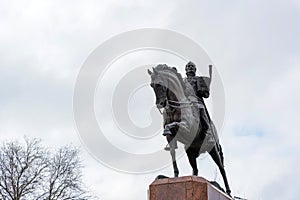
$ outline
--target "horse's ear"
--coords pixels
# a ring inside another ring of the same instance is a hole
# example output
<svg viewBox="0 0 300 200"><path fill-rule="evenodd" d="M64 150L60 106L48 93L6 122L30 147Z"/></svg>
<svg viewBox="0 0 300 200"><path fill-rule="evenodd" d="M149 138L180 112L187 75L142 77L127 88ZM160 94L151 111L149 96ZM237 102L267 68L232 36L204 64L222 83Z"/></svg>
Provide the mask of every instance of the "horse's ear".
<svg viewBox="0 0 300 200"><path fill-rule="evenodd" d="M151 77L152 73L149 69L147 70L149 75L150 75Z"/></svg>
<svg viewBox="0 0 300 200"><path fill-rule="evenodd" d="M153 73L157 73L156 69L153 67L152 66L153 72Z"/></svg>

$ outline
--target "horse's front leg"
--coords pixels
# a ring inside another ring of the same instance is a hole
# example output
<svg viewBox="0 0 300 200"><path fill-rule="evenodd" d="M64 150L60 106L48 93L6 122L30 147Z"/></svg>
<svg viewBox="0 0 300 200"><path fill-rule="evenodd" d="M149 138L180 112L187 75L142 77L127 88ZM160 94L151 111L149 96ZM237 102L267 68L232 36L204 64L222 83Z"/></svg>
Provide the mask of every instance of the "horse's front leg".
<svg viewBox="0 0 300 200"><path fill-rule="evenodd" d="M165 125L164 133L163 134L164 136L171 135L176 135L176 131L172 131L172 130L176 130L180 129L184 134L190 134L191 131L187 124L184 122L179 122L175 121L171 123Z"/></svg>
<svg viewBox="0 0 300 200"><path fill-rule="evenodd" d="M198 175L198 171L196 158L198 157L198 151L200 151L196 148L191 148L191 147L187 149L186 152L191 166L193 170L193 175L197 176Z"/></svg>
<svg viewBox="0 0 300 200"><path fill-rule="evenodd" d="M177 147L176 141L173 136L169 135L168 134L167 138L170 148L170 152L172 159L173 168L174 172L174 177L178 177L179 173L179 172L176 160L176 154L175 150Z"/></svg>
<svg viewBox="0 0 300 200"><path fill-rule="evenodd" d="M170 153L172 158L174 173L174 177L178 177L179 173L178 167L177 166L176 157L176 153L174 148L171 148Z"/></svg>

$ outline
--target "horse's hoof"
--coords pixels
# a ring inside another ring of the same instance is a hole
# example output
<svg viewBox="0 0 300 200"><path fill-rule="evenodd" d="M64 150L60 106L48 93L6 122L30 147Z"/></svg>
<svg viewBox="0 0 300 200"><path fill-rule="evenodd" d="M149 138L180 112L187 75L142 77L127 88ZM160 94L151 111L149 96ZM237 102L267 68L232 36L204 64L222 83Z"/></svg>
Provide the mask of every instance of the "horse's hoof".
<svg viewBox="0 0 300 200"><path fill-rule="evenodd" d="M230 190L226 190L226 192L231 198L231 191Z"/></svg>
<svg viewBox="0 0 300 200"><path fill-rule="evenodd" d="M157 180L161 179L170 178L168 177L163 175L159 175L154 179Z"/></svg>
<svg viewBox="0 0 300 200"><path fill-rule="evenodd" d="M174 178L178 177L179 175L179 173L174 173Z"/></svg>
<svg viewBox="0 0 300 200"><path fill-rule="evenodd" d="M170 147L168 146L167 146L163 149L166 151L170 151Z"/></svg>

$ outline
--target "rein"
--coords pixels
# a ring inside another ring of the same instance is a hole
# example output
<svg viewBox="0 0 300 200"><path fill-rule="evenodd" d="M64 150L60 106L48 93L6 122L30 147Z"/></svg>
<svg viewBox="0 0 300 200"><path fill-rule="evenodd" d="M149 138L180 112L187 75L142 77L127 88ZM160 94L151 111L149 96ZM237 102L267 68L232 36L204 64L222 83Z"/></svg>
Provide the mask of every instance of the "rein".
<svg viewBox="0 0 300 200"><path fill-rule="evenodd" d="M165 109L172 108L178 109L183 108L191 107L196 102L190 101L179 101L169 100L167 97L166 99L166 104ZM163 111L160 111L163 109L158 108L159 111L161 115L163 115ZM168 81L166 85L167 85L167 89L168 88L169 82L170 81ZM169 75L168 73L167 76L167 80L169 80ZM168 89L164 92L168 93Z"/></svg>
<svg viewBox="0 0 300 200"><path fill-rule="evenodd" d="M183 102L170 100L166 100L167 104L164 108L166 109L171 108L179 109L182 108L190 107L194 102L188 102L190 101ZM162 110L158 108L158 109L161 115L162 114L163 116L163 111L160 111Z"/></svg>
<svg viewBox="0 0 300 200"><path fill-rule="evenodd" d="M195 103L197 102L187 101L183 101L185 102L179 101L167 100L167 106L166 104L165 109L172 108L178 109L183 108L185 108L193 106L194 102ZM160 111L162 110L158 108L159 111L161 115L163 115L163 111Z"/></svg>
<svg viewBox="0 0 300 200"><path fill-rule="evenodd" d="M176 108L180 108L191 107L189 106L193 103L188 101L183 102L179 101L167 100L169 107Z"/></svg>

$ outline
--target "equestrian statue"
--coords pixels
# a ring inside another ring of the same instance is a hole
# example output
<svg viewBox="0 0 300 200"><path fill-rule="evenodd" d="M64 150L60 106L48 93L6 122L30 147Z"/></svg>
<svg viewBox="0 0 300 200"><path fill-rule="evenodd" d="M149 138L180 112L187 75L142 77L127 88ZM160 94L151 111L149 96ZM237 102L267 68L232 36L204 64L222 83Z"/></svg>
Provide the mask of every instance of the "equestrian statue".
<svg viewBox="0 0 300 200"><path fill-rule="evenodd" d="M198 175L198 172L196 158L203 153L208 152L218 167L223 178L226 189L226 193L230 195L231 191L229 186L224 167L224 161L222 149L218 138L217 131L205 105L203 98L208 98L210 94L210 86L212 78L212 65L209 66L209 77L196 76L196 65L192 62L188 62L185 67L187 77L183 79L180 73L178 73L176 67L171 67L165 64L159 64L153 68L153 71L147 70L151 78L151 87L153 88L156 98L156 105L163 116L163 124L164 128L163 135L167 138L168 144L165 150L170 151L174 172L174 177L178 177L179 173L176 161L176 156L175 151L177 147L177 142L183 143L191 166L193 170L193 175Z"/></svg>

